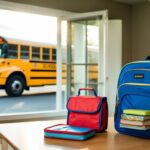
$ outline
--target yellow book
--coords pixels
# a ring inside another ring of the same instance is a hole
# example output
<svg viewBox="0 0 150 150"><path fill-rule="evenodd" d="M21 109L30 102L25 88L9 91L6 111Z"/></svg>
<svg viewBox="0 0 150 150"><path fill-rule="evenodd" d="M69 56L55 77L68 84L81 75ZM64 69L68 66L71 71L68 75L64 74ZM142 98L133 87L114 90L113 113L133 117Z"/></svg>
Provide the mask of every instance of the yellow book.
<svg viewBox="0 0 150 150"><path fill-rule="evenodd" d="M134 109L126 109L122 112L125 114L139 115L148 116L150 116L150 110L146 110Z"/></svg>

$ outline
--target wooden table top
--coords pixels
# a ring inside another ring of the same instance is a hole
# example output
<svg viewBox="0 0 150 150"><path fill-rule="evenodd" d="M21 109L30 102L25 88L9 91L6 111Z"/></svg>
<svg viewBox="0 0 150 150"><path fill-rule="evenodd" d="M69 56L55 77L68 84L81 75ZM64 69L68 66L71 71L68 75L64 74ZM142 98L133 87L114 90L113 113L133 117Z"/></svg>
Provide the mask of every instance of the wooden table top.
<svg viewBox="0 0 150 150"><path fill-rule="evenodd" d="M0 132L19 149L24 150L150 150L150 141L145 139L138 138L125 135L118 134L114 129L114 127L113 118L109 118L109 124L108 129L106 132L102 133L98 133L92 138L86 141L80 141L64 140L58 139L44 138L44 134L43 129L46 127L57 124L64 123L67 121L63 119L61 120L39 121L29 122L14 123L4 124L0 124Z"/></svg>

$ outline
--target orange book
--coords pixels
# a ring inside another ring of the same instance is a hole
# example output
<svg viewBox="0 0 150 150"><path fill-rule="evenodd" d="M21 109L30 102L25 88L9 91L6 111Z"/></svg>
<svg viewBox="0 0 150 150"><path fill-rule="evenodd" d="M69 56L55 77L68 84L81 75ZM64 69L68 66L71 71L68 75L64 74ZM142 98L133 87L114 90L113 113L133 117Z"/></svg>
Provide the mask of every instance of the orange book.
<svg viewBox="0 0 150 150"><path fill-rule="evenodd" d="M121 119L121 123L120 121L121 124L130 125L143 126L150 126L150 121L146 121L140 122L142 121L137 121L127 120Z"/></svg>

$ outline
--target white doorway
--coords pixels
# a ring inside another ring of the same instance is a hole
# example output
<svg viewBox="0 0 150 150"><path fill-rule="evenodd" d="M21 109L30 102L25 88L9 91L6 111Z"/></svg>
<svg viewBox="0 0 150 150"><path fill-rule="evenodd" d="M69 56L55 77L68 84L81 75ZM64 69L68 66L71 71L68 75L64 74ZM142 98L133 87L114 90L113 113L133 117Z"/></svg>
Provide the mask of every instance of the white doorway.
<svg viewBox="0 0 150 150"><path fill-rule="evenodd" d="M107 41L108 35L108 16L107 11L96 11L98 12L82 13L78 14L69 16L61 20L67 22L67 33L66 48L64 51L64 44L62 47L58 45L58 49L59 47L61 53L60 57L63 57L65 54L66 61L61 62L61 64L59 61L59 65L63 65L62 66L58 68L66 68L66 91L65 96L67 97L59 96L64 98L62 99L67 99L68 97L72 95L76 95L79 88L84 87L89 87L94 88L97 92L97 94L102 96L106 96L106 62L107 60L106 53L108 45ZM62 74L57 76L57 78L62 78L62 82L63 80L63 72L62 70ZM60 32L59 36L65 32ZM61 44L60 40L58 43ZM86 94L91 94L89 93L83 93Z"/></svg>

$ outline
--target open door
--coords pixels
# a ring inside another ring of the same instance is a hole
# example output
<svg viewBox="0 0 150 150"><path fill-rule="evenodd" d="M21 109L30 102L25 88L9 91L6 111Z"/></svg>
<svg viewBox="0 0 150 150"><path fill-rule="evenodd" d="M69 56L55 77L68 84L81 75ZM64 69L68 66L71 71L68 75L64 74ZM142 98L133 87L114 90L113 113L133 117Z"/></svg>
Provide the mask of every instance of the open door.
<svg viewBox="0 0 150 150"><path fill-rule="evenodd" d="M105 95L105 88L106 72L105 68L106 63L106 59L105 54L106 56L107 40L107 11L97 11L99 12L83 13L74 15L66 18L67 24L67 34L68 32L67 41L67 61L66 65L67 73L66 78L67 76L67 98L71 95L76 95L79 88L84 87L90 87L95 89L99 95ZM86 94L91 94L89 93L83 93Z"/></svg>

